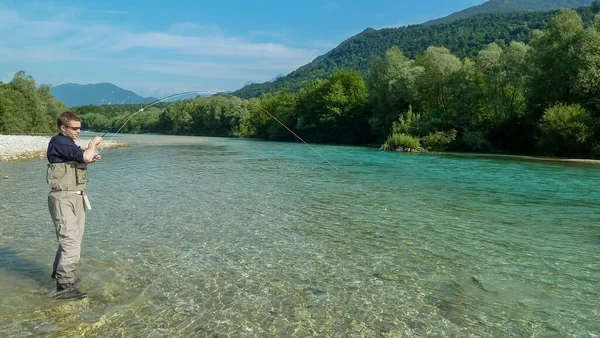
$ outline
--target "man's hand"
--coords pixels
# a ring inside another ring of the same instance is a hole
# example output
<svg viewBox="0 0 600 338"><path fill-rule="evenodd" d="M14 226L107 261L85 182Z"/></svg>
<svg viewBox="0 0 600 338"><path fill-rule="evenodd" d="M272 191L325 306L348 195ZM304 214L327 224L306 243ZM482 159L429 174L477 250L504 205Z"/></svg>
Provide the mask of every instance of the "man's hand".
<svg viewBox="0 0 600 338"><path fill-rule="evenodd" d="M97 153L96 148L97 145L102 142L102 138L98 136L95 136L90 140L88 144L88 148L84 151L84 163L93 163L100 159L100 157Z"/></svg>
<svg viewBox="0 0 600 338"><path fill-rule="evenodd" d="M95 136L90 140L88 145L91 146L96 146L102 142L102 138L99 136Z"/></svg>

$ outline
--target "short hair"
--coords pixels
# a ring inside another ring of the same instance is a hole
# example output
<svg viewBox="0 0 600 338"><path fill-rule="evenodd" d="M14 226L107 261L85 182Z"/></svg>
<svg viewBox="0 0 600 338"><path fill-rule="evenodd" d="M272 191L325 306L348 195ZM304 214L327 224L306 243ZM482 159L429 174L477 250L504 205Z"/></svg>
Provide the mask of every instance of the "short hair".
<svg viewBox="0 0 600 338"><path fill-rule="evenodd" d="M80 117L75 112L71 111L65 111L58 116L57 121L57 125L60 129L61 124L62 125L68 126L66 125L71 121L81 121Z"/></svg>

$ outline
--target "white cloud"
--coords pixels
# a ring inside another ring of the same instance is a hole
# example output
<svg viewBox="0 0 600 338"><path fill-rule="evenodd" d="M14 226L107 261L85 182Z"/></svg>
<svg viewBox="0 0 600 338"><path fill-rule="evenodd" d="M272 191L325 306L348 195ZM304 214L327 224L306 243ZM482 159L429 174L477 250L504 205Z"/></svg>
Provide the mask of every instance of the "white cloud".
<svg viewBox="0 0 600 338"><path fill-rule="evenodd" d="M290 41L280 42L269 42L268 35L276 41L280 33L260 32L262 42L251 41L258 35L234 36L226 33L217 26L189 22L177 23L167 29L160 31L135 30L94 20L90 14L127 14L119 11L58 7L51 4L39 3L18 11L0 8L0 33L4 42L0 46L0 72L5 70L3 65L9 65L12 71L14 67L27 68L34 64L43 65L51 74L53 65L71 63L80 67L79 74L56 74L55 78L71 78L73 82L84 77L81 73L91 73L103 67L112 67L103 76L105 82L109 74L115 74L124 78L132 71L144 72L144 78L151 79L151 74L165 74L190 78L219 79L231 84L234 80L241 84L251 81L266 81L277 74L288 73L300 66L309 62L323 52L320 48L329 47L321 42L311 43L309 47L296 47ZM56 82L53 77L45 81ZM119 82L116 78L110 82Z"/></svg>
<svg viewBox="0 0 600 338"><path fill-rule="evenodd" d="M261 61L241 64L235 63L224 63L195 61L175 60L140 60L129 65L130 69L135 69L147 72L157 72L184 76L189 77L215 79L227 79L242 80L262 78L266 80L272 77L272 73L284 72L292 68L296 68L300 66L283 62L267 62Z"/></svg>
<svg viewBox="0 0 600 338"><path fill-rule="evenodd" d="M22 64L26 62L35 62L50 63L58 61L62 62L75 61L98 61L98 59L91 56L87 56L80 53L72 53L67 50L63 50L50 46L27 46L19 48L8 48L0 47L0 57L5 61L10 59L15 60Z"/></svg>
<svg viewBox="0 0 600 338"><path fill-rule="evenodd" d="M269 60L278 59L300 59L305 60L318 56L318 51L314 49L294 48L282 44L272 43L254 43L242 37L232 36L226 36L219 27L211 25L201 25L193 23L177 23L165 32L133 32L117 26L112 26L87 22L83 23L78 20L78 10L66 9L49 20L31 20L11 11L0 11L0 27L10 29L14 34L5 37L18 46L9 49L14 50L11 55L24 55L20 51L28 52L33 48L24 44L24 42L35 40L35 44L38 48L47 51L39 59L45 59L48 54L48 50L55 49L53 56L66 55L70 52L79 52L81 48L91 52L108 55L115 52L125 51L129 49L140 48L152 49L198 56L232 57L241 58L249 57ZM67 15L76 15L67 19Z"/></svg>
<svg viewBox="0 0 600 338"><path fill-rule="evenodd" d="M123 50L135 48L141 48L156 49L188 54L188 55L239 58L249 57L263 59L307 59L317 54L317 51L304 49L292 48L279 44L269 43L251 43L237 37L215 36L187 36L156 32L138 34L132 33L127 33L120 36L114 47L115 50Z"/></svg>
<svg viewBox="0 0 600 338"><path fill-rule="evenodd" d="M178 22L173 25L169 28L168 33L180 35L185 35L189 36L198 35L220 35L224 34L222 29L215 25L202 25L197 23L189 22Z"/></svg>
<svg viewBox="0 0 600 338"><path fill-rule="evenodd" d="M250 76L250 77L258 75L247 71L240 72L240 69L234 69L239 67L211 62L196 62L176 60L148 60L142 62L134 63L130 65L131 68L148 72L156 72L179 75L189 77L208 78L238 79Z"/></svg>

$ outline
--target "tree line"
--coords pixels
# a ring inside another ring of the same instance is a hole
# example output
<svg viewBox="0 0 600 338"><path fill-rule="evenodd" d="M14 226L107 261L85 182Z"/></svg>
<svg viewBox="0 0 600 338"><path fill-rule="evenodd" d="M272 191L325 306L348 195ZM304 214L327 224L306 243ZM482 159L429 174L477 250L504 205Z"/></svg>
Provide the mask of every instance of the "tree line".
<svg viewBox="0 0 600 338"><path fill-rule="evenodd" d="M374 62L367 76L351 71L339 71L327 78L314 80L295 92L286 89L249 99L222 94L161 104L136 114L140 107L136 105L94 106L75 107L83 119L83 127L97 131L115 131L134 114L120 132L178 134L256 138L293 142L295 137L273 117L295 132L308 142L363 145L376 144L387 150L408 149L475 151L600 158L600 14L588 26L575 10L560 10L544 30L533 31L530 43L501 41L488 44L473 57L459 57L444 47L431 46L414 58L395 46ZM31 79L21 74L10 83L0 85L0 133L12 132L6 127L19 120L23 131L38 132L48 125L48 117L57 115L64 107L53 111L41 98L41 88L31 87Z"/></svg>

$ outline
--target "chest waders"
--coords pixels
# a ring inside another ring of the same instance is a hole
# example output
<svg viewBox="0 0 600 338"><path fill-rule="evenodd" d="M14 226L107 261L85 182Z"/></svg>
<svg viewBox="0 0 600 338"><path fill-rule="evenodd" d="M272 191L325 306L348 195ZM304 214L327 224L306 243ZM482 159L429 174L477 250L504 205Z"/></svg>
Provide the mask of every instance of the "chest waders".
<svg viewBox="0 0 600 338"><path fill-rule="evenodd" d="M57 280L57 295L62 294L64 298L84 298L86 295L76 290L75 285L75 271L80 258L80 253L85 224L86 208L91 209L89 201L84 191L87 183L87 165L75 162L68 162L64 163L49 163L47 169L46 180L51 190L48 196L48 206L54 225L59 245L54 259L52 278Z"/></svg>

